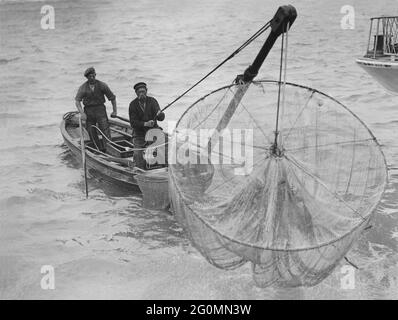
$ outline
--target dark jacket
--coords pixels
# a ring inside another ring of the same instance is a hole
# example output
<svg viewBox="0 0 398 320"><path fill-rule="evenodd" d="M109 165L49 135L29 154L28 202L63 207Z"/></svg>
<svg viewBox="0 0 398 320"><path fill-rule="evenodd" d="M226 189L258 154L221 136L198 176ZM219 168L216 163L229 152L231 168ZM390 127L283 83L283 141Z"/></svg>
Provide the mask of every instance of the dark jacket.
<svg viewBox="0 0 398 320"><path fill-rule="evenodd" d="M95 83L94 92L90 89L88 81L87 81L80 86L76 95L75 100L79 101L83 101L84 106L86 107L99 106L103 106L105 102L105 96L111 101L115 99L115 96L106 83L95 79Z"/></svg>
<svg viewBox="0 0 398 320"><path fill-rule="evenodd" d="M160 109L159 105L156 99L147 95L145 105L145 110L143 111L139 104L138 98L134 99L129 106L129 117L131 126L133 129L133 136L145 136L146 132L151 128L147 127L144 127L144 122L151 121L149 120L154 120L157 114Z"/></svg>

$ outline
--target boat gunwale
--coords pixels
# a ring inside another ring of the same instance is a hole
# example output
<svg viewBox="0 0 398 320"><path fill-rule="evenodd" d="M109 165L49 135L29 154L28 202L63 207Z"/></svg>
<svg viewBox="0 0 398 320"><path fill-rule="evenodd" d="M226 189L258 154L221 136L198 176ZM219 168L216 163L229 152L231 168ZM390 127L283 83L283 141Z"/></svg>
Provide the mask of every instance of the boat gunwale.
<svg viewBox="0 0 398 320"><path fill-rule="evenodd" d="M98 171L102 174L110 177L110 178L119 182L126 183L132 185L137 185L135 177L138 173L132 172L130 168L124 167L102 158L98 156L93 152L86 149L87 160L91 161L116 172L121 175L128 176L135 180L134 182L127 181L118 179L110 175L106 174L102 172L98 169L92 166L89 168ZM78 140L72 137L69 133L66 128L67 128L66 121L62 120L60 127L62 135L67 145L69 150L73 153L80 152L82 151L78 143ZM127 127L122 124L117 121L110 121L111 123L125 127ZM71 145L76 150L73 152Z"/></svg>
<svg viewBox="0 0 398 320"><path fill-rule="evenodd" d="M362 57L361 58L357 58L356 61L357 64L363 65L371 67L379 67L394 68L398 68L398 60L394 61L389 60L381 61L376 58Z"/></svg>

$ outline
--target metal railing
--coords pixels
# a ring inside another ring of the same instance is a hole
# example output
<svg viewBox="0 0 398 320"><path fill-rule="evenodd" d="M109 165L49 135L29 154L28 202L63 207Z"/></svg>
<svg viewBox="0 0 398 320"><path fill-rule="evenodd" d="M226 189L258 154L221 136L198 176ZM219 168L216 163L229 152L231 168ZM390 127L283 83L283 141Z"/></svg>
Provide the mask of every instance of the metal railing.
<svg viewBox="0 0 398 320"><path fill-rule="evenodd" d="M376 56L398 56L398 16L394 16L390 17L383 17L371 18L371 23L370 27L368 43L367 54L366 56L376 58ZM372 36L373 34L373 48L371 48Z"/></svg>

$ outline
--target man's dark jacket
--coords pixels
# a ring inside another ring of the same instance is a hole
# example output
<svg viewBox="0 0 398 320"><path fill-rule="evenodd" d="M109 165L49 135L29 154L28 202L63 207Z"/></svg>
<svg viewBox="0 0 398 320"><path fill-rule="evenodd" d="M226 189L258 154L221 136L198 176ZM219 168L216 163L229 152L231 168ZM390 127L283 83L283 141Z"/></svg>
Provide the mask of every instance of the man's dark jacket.
<svg viewBox="0 0 398 320"><path fill-rule="evenodd" d="M129 115L130 123L133 129L133 137L140 136L144 137L146 133L151 127L145 127L143 123L152 120L154 120L157 114L160 109L159 105L156 99L147 95L146 99L144 112L140 106L138 98L134 99L129 106Z"/></svg>

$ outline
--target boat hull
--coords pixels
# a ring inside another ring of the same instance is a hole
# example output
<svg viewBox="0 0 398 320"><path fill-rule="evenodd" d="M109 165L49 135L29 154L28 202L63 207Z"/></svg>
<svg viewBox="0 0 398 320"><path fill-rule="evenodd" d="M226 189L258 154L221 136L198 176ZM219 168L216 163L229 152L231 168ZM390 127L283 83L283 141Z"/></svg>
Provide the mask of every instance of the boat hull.
<svg viewBox="0 0 398 320"><path fill-rule="evenodd" d="M390 61L386 59L378 59L364 58L356 59L356 63L366 71L370 75L377 81L386 89L392 93L398 94L398 61Z"/></svg>
<svg viewBox="0 0 398 320"><path fill-rule="evenodd" d="M137 182L135 178L136 174L131 168L121 166L103 159L89 150L86 150L86 161L88 172L93 176L102 178L108 182L113 183L136 190L139 190ZM65 144L77 160L81 161L81 156L80 139L75 137L67 130L67 126L65 121L62 121L60 128Z"/></svg>

